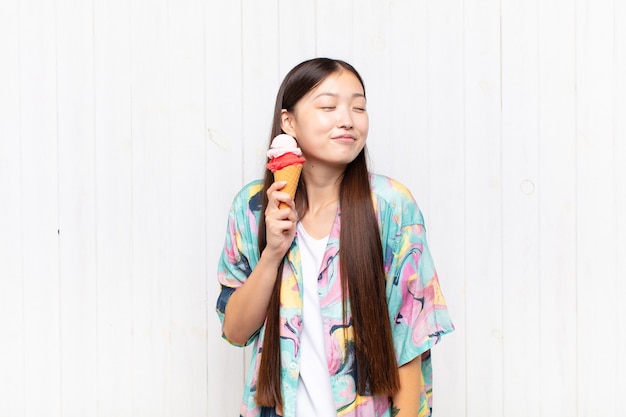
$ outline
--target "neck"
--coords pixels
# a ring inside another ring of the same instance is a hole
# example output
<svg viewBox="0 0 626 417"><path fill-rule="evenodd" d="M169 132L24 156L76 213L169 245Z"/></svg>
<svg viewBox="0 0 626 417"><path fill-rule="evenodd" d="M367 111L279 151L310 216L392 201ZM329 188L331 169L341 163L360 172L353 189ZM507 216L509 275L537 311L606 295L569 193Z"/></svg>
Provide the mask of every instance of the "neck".
<svg viewBox="0 0 626 417"><path fill-rule="evenodd" d="M325 171L313 169L307 170L303 170L303 174L306 186L306 191L308 199L308 210L313 213L326 208L331 205L336 205L339 199L340 184L343 171Z"/></svg>

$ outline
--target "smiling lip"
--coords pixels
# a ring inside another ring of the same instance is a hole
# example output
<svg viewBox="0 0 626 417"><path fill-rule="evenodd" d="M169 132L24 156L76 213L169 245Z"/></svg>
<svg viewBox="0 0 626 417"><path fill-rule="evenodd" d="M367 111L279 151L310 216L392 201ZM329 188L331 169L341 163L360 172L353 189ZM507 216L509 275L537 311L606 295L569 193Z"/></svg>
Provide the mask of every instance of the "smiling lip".
<svg viewBox="0 0 626 417"><path fill-rule="evenodd" d="M331 138L335 140L350 141L355 141L356 139L354 136L350 135L341 135L339 136L338 136Z"/></svg>

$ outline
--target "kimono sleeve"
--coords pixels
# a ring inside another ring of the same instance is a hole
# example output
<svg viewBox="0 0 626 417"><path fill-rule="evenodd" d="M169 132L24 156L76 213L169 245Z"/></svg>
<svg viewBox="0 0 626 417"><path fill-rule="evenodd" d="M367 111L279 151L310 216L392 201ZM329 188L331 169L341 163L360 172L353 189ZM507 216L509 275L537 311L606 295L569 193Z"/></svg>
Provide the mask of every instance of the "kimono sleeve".
<svg viewBox="0 0 626 417"><path fill-rule="evenodd" d="M451 332L454 328L450 318L440 286L431 255L426 242L425 229L423 224L413 224L402 227L394 252L395 267L391 274L392 284L388 291L388 300L396 357L400 366L409 362L413 359L427 351L439 341L442 335Z"/></svg>
<svg viewBox="0 0 626 417"><path fill-rule="evenodd" d="M226 307L231 295L244 283L258 261L258 251L257 238L258 222L256 211L252 209L258 195L254 194L249 198L243 198L254 190L246 192L242 191L235 199L228 216L224 246L218 262L217 275L218 282L221 286L216 305L216 311L223 327ZM254 334L246 344L247 345L254 339Z"/></svg>

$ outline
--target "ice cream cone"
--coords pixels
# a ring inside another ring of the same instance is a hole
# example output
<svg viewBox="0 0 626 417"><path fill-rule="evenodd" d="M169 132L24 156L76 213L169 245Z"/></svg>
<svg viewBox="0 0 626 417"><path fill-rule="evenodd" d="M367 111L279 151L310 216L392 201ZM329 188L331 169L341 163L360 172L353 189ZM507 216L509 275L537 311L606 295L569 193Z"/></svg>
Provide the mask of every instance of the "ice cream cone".
<svg viewBox="0 0 626 417"><path fill-rule="evenodd" d="M283 168L274 172L274 181L285 181L288 183L280 190L283 192L288 192L292 199L295 198L296 191L298 184L303 164L295 164ZM279 208L283 208L288 207L285 203L280 203Z"/></svg>

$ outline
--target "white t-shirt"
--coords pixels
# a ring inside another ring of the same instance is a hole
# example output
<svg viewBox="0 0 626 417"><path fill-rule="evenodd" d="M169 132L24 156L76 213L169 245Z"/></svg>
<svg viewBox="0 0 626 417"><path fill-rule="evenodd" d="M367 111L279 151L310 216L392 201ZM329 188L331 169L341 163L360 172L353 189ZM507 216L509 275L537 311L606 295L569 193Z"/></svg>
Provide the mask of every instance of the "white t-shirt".
<svg viewBox="0 0 626 417"><path fill-rule="evenodd" d="M308 235L299 222L297 227L303 277L303 318L300 348L300 377L298 381L296 405L296 417L336 417L336 413L325 351L323 329L317 282L328 238L315 239Z"/></svg>

